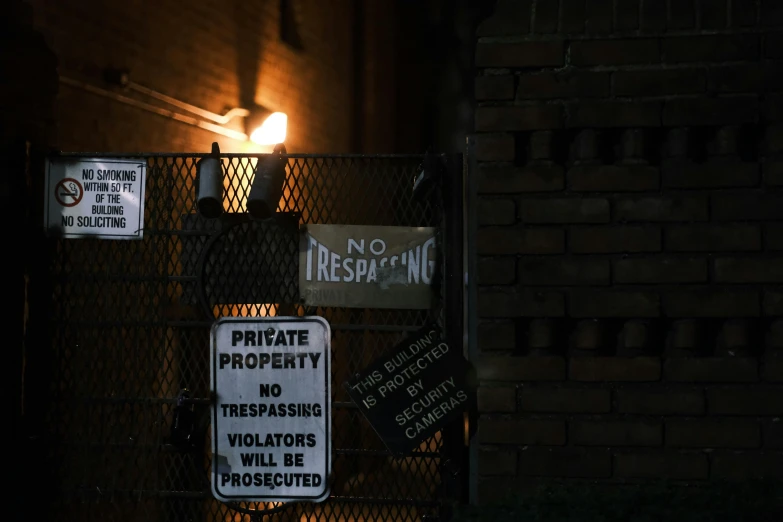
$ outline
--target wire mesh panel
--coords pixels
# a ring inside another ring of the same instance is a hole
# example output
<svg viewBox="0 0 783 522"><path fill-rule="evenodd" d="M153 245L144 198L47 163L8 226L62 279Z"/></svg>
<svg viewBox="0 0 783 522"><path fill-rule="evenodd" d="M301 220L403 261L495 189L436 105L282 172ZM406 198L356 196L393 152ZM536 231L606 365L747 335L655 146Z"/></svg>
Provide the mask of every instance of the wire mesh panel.
<svg viewBox="0 0 783 522"><path fill-rule="evenodd" d="M329 308L304 306L298 294L298 227L309 223L396 226L442 226L444 206L439 190L417 198L410 189L422 157L287 156L286 180L275 219L255 220L246 213L246 202L259 156L225 155L220 157L225 180L222 218L206 219L196 212L196 156L156 155L148 157L143 241L56 239L49 271L53 297L49 319L52 354L49 409L46 414L47 459L55 473L54 507L60 520L132 521L375 520L411 521L441 516L444 497L444 462L448 460L451 474L456 457L447 453L448 433L441 431L405 457L392 457L341 387L349 377L398 344L408 334L439 315L440 287L432 310ZM211 450L210 435L209 329L215 319L227 316L256 317L277 315L319 315L329 320L332 330L333 473L330 499L320 504L300 503L277 505L250 502L225 505L210 496Z"/></svg>

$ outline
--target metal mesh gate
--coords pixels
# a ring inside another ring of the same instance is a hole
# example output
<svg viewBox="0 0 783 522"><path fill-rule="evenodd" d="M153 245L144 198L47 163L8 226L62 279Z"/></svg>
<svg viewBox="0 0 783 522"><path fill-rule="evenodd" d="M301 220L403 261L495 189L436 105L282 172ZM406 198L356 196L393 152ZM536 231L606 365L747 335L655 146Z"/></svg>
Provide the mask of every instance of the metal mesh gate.
<svg viewBox="0 0 783 522"><path fill-rule="evenodd" d="M297 294L299 225L317 223L440 227L440 252L461 252L459 245L450 245L445 225L459 216L448 216L448 192L442 184L420 199L410 190L422 156L333 156L287 155L287 177L277 219L264 221L251 220L244 207L258 156L221 155L225 181L224 217L208 221L196 213L195 167L200 155L146 155L147 171L143 241L106 241L91 239L51 239L46 281L52 299L39 310L37 344L48 361L33 379L44 387L41 416L42 457L53 488L49 496L58 520L99 521L380 520L411 521L444 516L444 501L457 495L456 477L461 476L462 425L446 428L404 458L392 458L348 397L341 384L435 315L444 318L452 339L461 342L460 308L441 308L452 280L458 289L462 274L445 267L434 310L312 308L302 305ZM209 436L209 327L218 316L321 315L332 324L333 475L330 499L320 504L224 504L211 498L209 483L211 456Z"/></svg>

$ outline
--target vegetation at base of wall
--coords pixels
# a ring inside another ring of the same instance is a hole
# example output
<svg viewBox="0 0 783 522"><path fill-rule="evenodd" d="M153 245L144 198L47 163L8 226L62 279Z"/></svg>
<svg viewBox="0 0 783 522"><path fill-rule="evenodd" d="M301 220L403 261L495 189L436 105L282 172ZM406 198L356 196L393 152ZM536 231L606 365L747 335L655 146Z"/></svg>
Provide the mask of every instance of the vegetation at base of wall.
<svg viewBox="0 0 783 522"><path fill-rule="evenodd" d="M503 501L484 506L457 506L454 511L452 522L683 522L783 522L783 481L755 481L740 483L712 483L696 486L687 486L664 483L645 485L544 484Z"/></svg>

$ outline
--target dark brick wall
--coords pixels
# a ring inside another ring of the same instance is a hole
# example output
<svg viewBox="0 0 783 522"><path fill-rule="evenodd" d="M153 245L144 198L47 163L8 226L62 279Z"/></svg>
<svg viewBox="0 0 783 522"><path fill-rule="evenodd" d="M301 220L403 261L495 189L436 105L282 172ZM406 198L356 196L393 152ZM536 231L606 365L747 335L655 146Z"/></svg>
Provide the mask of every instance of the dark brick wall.
<svg viewBox="0 0 783 522"><path fill-rule="evenodd" d="M475 53L478 304L479 502L499 498L543 477L611 481L666 478L687 481L783 476L783 458L780 422L783 411L783 58L783 3L778 1L498 0L494 13L478 26Z"/></svg>

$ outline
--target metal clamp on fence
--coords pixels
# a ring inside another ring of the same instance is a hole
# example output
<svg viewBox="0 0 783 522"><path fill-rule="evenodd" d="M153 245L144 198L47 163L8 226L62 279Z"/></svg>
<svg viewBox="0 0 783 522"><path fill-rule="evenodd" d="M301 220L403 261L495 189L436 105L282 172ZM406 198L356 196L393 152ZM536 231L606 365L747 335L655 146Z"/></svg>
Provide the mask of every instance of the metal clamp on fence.
<svg viewBox="0 0 783 522"><path fill-rule="evenodd" d="M427 152L418 170L418 173L414 179L412 191L413 190L413 199L422 199L436 183L440 183L442 173L444 166L442 160L442 155L438 155Z"/></svg>
<svg viewBox="0 0 783 522"><path fill-rule="evenodd" d="M203 441L202 437L207 427L208 417L208 410L202 413L196 410L196 405L208 405L210 402L202 399L195 399L191 398L191 391L187 388L183 388L178 395L174 411L169 439L169 443L182 449L188 449L197 448Z"/></svg>

